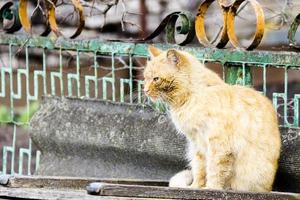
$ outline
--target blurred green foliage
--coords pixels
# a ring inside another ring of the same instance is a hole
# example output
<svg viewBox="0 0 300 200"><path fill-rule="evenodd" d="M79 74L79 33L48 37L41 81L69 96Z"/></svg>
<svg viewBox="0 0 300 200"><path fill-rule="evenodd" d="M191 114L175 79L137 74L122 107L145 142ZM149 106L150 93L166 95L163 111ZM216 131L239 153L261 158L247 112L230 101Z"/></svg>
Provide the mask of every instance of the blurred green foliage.
<svg viewBox="0 0 300 200"><path fill-rule="evenodd" d="M39 102L32 102L34 103L30 103L28 108L23 108L17 117L16 121L20 123L25 123L29 122L29 121L33 115L39 108L40 105Z"/></svg>
<svg viewBox="0 0 300 200"><path fill-rule="evenodd" d="M15 109L15 113L11 113L11 111L9 107L5 106L0 106L0 122L1 124L5 123L9 123L14 122L22 124L28 123L31 118L35 112L39 109L40 103L38 102L32 102L34 103L30 103L28 107L27 106ZM13 118L12 116L13 114Z"/></svg>
<svg viewBox="0 0 300 200"><path fill-rule="evenodd" d="M0 123L3 123L11 121L11 115L8 108L4 106L0 106Z"/></svg>

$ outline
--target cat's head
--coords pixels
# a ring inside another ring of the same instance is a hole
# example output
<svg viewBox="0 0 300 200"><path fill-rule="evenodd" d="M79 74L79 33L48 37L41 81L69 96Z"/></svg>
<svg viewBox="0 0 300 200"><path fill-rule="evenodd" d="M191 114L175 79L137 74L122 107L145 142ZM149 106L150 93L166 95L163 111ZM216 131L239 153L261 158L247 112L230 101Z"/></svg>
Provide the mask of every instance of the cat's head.
<svg viewBox="0 0 300 200"><path fill-rule="evenodd" d="M171 49L164 51L154 47L150 46L148 50L152 59L147 62L147 65L144 71L144 90L145 94L155 101L155 100L160 99L168 103L171 103L179 98L184 95L187 89L190 82L189 75L191 66L190 61L186 53L175 49Z"/></svg>

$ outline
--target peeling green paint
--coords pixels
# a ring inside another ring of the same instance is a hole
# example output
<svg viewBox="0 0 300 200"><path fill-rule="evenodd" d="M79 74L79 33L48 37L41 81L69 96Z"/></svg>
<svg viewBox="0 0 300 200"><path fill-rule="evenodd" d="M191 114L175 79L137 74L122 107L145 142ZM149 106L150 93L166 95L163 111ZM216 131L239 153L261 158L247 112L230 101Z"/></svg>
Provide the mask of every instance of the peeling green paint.
<svg viewBox="0 0 300 200"><path fill-rule="evenodd" d="M252 86L252 77L251 68L247 66L244 65L246 64L236 65L228 63L225 68L225 82L234 85L236 84L248 86Z"/></svg>
<svg viewBox="0 0 300 200"><path fill-rule="evenodd" d="M5 45L11 44L16 46L25 45L31 47L53 49L59 50L61 48L65 50L78 50L92 52L97 51L103 54L111 55L112 53L117 54L129 54L146 57L148 54L147 50L149 43L133 43L127 42L105 41L95 39L91 40L73 40L62 38L34 37L30 38L23 36L10 35L0 34L0 44ZM273 65L279 67L283 67L300 68L300 60L299 53L295 52L277 51L245 51L237 49L222 49L198 47L182 47L178 45L164 44L152 44L163 49L175 48L187 51L191 53L201 60L214 61L222 63L242 63L255 64L259 65L264 64Z"/></svg>

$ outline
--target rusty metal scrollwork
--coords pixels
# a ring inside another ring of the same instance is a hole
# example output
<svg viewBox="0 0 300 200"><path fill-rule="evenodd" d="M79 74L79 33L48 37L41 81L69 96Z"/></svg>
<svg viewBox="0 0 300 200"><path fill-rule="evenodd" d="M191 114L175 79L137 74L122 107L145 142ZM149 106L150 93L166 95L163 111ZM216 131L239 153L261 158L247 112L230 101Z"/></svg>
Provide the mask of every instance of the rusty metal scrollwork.
<svg viewBox="0 0 300 200"><path fill-rule="evenodd" d="M190 12L174 12L166 16L155 30L151 34L144 38L127 40L125 41L142 42L151 41L165 30L168 43L174 43L180 45L185 45L189 43L193 40L195 35L201 44L206 47L211 47L224 48L229 41L235 48L240 48L248 50L253 50L259 45L263 37L265 28L265 19L262 7L257 0L205 0L199 5L197 15L194 17ZM15 1L9 1L3 4L0 10L0 29L4 30L7 33L13 33L23 28L26 32L31 33L32 26L30 18L28 16L27 9L28 0L19 0L19 2ZM254 10L256 19L256 31L250 45L245 47L241 45L235 31L235 19L239 11L239 9L244 2L252 6ZM223 17L223 24L216 42L210 42L206 34L205 25L205 17L209 8L213 2L217 2L221 10ZM64 36L60 29L55 12L58 0L45 0L42 8L41 8L47 19L45 25L45 29L41 36L47 36L51 31L58 36ZM69 0L74 7L75 12L78 14L78 25L76 31L69 37L72 39L80 35L83 29L85 24L84 9L79 0ZM296 44L295 36L300 23L300 13L291 24L288 35L289 43L292 48L300 49L300 46ZM181 39L178 39L179 34Z"/></svg>
<svg viewBox="0 0 300 200"><path fill-rule="evenodd" d="M19 3L19 15L20 21L24 30L28 33L31 33L31 25L32 27L29 17L28 19L27 6L28 0L20 0ZM39 35L43 36L48 36L51 31L49 24L47 22L45 30Z"/></svg>
<svg viewBox="0 0 300 200"><path fill-rule="evenodd" d="M247 50L252 50L256 48L260 43L262 39L264 34L265 24L265 19L263 10L260 4L255 0L236 0L230 7L227 17L227 31L229 38L230 41L233 46L237 48L244 48ZM254 9L256 17L256 31L253 39L251 43L248 47L243 47L239 42L235 33L234 22L235 17L237 14L238 9L242 3L248 1L250 4Z"/></svg>
<svg viewBox="0 0 300 200"><path fill-rule="evenodd" d="M63 35L59 29L56 19L55 12L56 7L55 6L57 2L57 0L52 0L52 2L49 2L48 0L47 6L48 14L48 18L51 30L58 36L62 36ZM84 27L85 23L85 19L83 11L84 10L79 0L71 0L76 12L77 12L79 16L78 25L76 30L74 34L69 37L72 39L73 39L80 35Z"/></svg>
<svg viewBox="0 0 300 200"><path fill-rule="evenodd" d="M0 28L6 32L11 33L15 32L19 30L23 27L26 32L31 33L31 27L32 25L27 12L28 8L27 3L28 5L28 0L20 0L19 3L12 2L10 1L4 4L0 10ZM45 1L46 7L45 5L45 10L47 14L47 22L45 30L41 34L41 36L47 36L52 30L58 37L63 35L59 29L56 19L55 12L57 0L49 0ZM83 14L84 9L79 0L71 0L74 7L79 16L78 25L75 33L70 36L71 39L75 38L80 35L84 27L85 21L84 12ZM11 26L3 28L3 24L4 20L14 20Z"/></svg>
<svg viewBox="0 0 300 200"><path fill-rule="evenodd" d="M21 25L18 13L18 7L19 7L17 3L10 1L9 1L2 6L0 10L0 29L2 29L7 33L12 33L17 31L21 29L22 27L22 25ZM6 20L11 21L10 25L4 27L4 21Z"/></svg>
<svg viewBox="0 0 300 200"><path fill-rule="evenodd" d="M200 43L206 47L213 47L213 45L208 39L205 30L205 16L209 7L215 0L206 0L199 6L197 16L196 14L195 28L196 34L198 39ZM227 14L229 9L226 7L224 7L219 1L219 4L222 10L223 14L223 24L221 32L219 39L216 43L218 44L214 45L218 48L221 48L225 47L229 40L227 32Z"/></svg>
<svg viewBox="0 0 300 200"><path fill-rule="evenodd" d="M219 0L218 2L221 9L223 13L223 24L220 38L215 47L222 48L226 45L228 41L236 48L243 48L248 50L252 50L256 48L260 43L263 37L265 24L264 19L264 13L259 3L255 0L237 0L230 4L227 2ZM249 2L254 9L256 17L256 24L257 22L256 31L252 43L247 47L243 47L239 42L236 35L234 25L235 17L240 6L244 2ZM207 47L211 47L213 46L207 38L205 31L205 16L207 11L209 7L215 0L206 0L199 6L195 24L196 34L198 39L201 44Z"/></svg>
<svg viewBox="0 0 300 200"><path fill-rule="evenodd" d="M288 34L289 45L292 47L296 49L300 49L300 46L298 45L297 45L295 37L296 35L297 30L300 24L300 14L298 14L292 23L289 29Z"/></svg>
<svg viewBox="0 0 300 200"><path fill-rule="evenodd" d="M163 20L155 30L154 32L153 32L148 36L138 41L148 41L153 39L157 36L165 29L166 33L168 43L175 43L180 45L184 45L190 43L194 38L195 33L194 28L194 18L190 13L184 12L173 12L165 17ZM185 38L181 41L176 40L176 35L180 34L178 35L184 35ZM176 25L178 18L179 20L180 18L181 22L180 26Z"/></svg>

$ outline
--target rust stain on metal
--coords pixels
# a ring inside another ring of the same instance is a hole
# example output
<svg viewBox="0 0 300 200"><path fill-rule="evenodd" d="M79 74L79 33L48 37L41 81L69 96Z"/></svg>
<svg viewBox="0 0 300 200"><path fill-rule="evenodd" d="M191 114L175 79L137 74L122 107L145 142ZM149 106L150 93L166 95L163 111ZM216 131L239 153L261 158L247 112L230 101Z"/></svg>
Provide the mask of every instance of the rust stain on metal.
<svg viewBox="0 0 300 200"><path fill-rule="evenodd" d="M218 3L223 13L223 24L218 41L216 43L215 47L219 48L224 48L229 40L235 48L243 48L247 50L252 50L256 48L260 43L263 37L264 33L265 24L264 17L264 13L262 8L260 4L255 0L236 0L232 4L230 0L218 0ZM234 23L235 17L240 6L244 2L249 2L254 9L256 17L256 31L252 43L248 47L244 47L240 44L236 35L234 27ZM209 7L216 0L206 0L199 6L195 24L195 29L197 37L200 43L206 47L214 47L214 46L208 39L205 30L205 16Z"/></svg>
<svg viewBox="0 0 300 200"><path fill-rule="evenodd" d="M20 0L19 5L19 14L20 22L23 28L27 33L31 33L31 27L32 25L28 17L27 6L28 0ZM45 30L39 35L43 36L47 36L51 31L51 30L48 23L47 22Z"/></svg>
<svg viewBox="0 0 300 200"><path fill-rule="evenodd" d="M198 11L195 22L195 27L196 35L200 43L206 47L213 47L213 45L208 39L205 30L205 16L209 7L215 0L206 0L199 6ZM217 48L221 48L225 47L229 40L227 33L227 13L228 9L220 4L219 4L223 13L223 24L219 40L216 45Z"/></svg>
<svg viewBox="0 0 300 200"><path fill-rule="evenodd" d="M19 13L20 21L24 30L27 32L30 32L31 26L29 19L28 21L27 12L27 0L20 0L19 3Z"/></svg>
<svg viewBox="0 0 300 200"><path fill-rule="evenodd" d="M85 20L83 10L84 10L82 4L81 6L80 0L72 0L72 4L73 3L75 8L79 15L79 22L78 27L76 31L70 38L72 39L77 37L81 33L83 29L85 24Z"/></svg>
<svg viewBox="0 0 300 200"><path fill-rule="evenodd" d="M247 50L252 50L256 48L260 43L262 39L264 34L265 24L265 19L263 10L260 4L255 0L236 0L232 5L229 10L227 17L227 31L229 38L230 41L234 47L239 48L243 48ZM244 47L240 44L236 35L234 27L234 23L235 17L237 14L238 9L243 2L249 2L254 9L256 17L256 31L253 39L251 43L248 47Z"/></svg>
<svg viewBox="0 0 300 200"><path fill-rule="evenodd" d="M79 0L71 0L77 13L79 14L79 20L77 28L75 32L70 38L73 39L80 35L84 27L85 23L85 19L83 11L84 10ZM59 28L56 20L55 9L56 9L55 6L57 2L57 0L54 0L50 3L48 3L48 18L51 30L58 36L61 36L62 34L59 30Z"/></svg>

